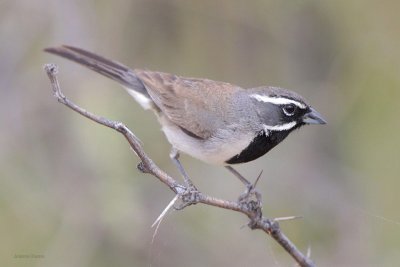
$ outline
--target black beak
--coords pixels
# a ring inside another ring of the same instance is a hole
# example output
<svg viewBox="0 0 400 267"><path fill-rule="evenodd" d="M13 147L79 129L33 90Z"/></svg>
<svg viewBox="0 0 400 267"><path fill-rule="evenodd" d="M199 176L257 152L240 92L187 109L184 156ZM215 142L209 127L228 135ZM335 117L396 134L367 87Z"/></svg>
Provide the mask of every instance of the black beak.
<svg viewBox="0 0 400 267"><path fill-rule="evenodd" d="M326 124L326 122L322 117L315 109L311 108L310 107L310 111L303 116L303 123L308 124Z"/></svg>

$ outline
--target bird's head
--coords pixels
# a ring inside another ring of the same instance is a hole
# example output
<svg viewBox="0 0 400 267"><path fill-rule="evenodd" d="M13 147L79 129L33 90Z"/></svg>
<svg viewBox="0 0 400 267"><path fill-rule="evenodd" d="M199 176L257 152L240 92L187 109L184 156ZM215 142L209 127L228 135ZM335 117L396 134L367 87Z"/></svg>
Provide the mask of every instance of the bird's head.
<svg viewBox="0 0 400 267"><path fill-rule="evenodd" d="M249 95L255 105L258 114L263 124L263 128L267 134L273 132L283 132L287 133L306 124L326 124L326 122L319 113L306 102L303 97L296 93L282 88L272 87L263 87L250 90Z"/></svg>

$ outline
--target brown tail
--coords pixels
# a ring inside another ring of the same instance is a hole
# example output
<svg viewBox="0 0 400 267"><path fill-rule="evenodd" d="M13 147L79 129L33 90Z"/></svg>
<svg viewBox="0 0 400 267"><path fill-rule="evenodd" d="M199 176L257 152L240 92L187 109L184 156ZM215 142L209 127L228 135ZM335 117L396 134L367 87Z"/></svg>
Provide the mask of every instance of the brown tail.
<svg viewBox="0 0 400 267"><path fill-rule="evenodd" d="M52 47L44 49L46 52L58 55L65 58L85 66L105 76L110 78L127 87L147 96L149 96L142 82L139 80L134 71L123 65L117 62L109 60L103 57L88 51L72 46L63 45L58 47Z"/></svg>

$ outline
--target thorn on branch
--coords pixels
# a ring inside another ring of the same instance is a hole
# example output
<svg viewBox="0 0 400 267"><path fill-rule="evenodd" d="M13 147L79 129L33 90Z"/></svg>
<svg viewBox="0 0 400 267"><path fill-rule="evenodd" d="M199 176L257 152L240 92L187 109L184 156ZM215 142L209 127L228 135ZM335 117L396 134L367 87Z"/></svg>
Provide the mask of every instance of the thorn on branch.
<svg viewBox="0 0 400 267"><path fill-rule="evenodd" d="M292 220L303 219L303 216L288 216L284 217L280 217L274 218L274 220L279 222L280 221L287 221Z"/></svg>

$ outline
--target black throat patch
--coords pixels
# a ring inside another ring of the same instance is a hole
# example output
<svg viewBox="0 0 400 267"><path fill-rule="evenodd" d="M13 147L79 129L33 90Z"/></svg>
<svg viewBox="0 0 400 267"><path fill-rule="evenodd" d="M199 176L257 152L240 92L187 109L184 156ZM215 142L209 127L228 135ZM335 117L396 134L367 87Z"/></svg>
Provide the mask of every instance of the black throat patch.
<svg viewBox="0 0 400 267"><path fill-rule="evenodd" d="M287 130L283 131L271 131L267 136L265 131L260 132L252 141L241 153L234 156L225 162L228 164L236 164L248 162L256 159L262 156L282 141L292 130Z"/></svg>

